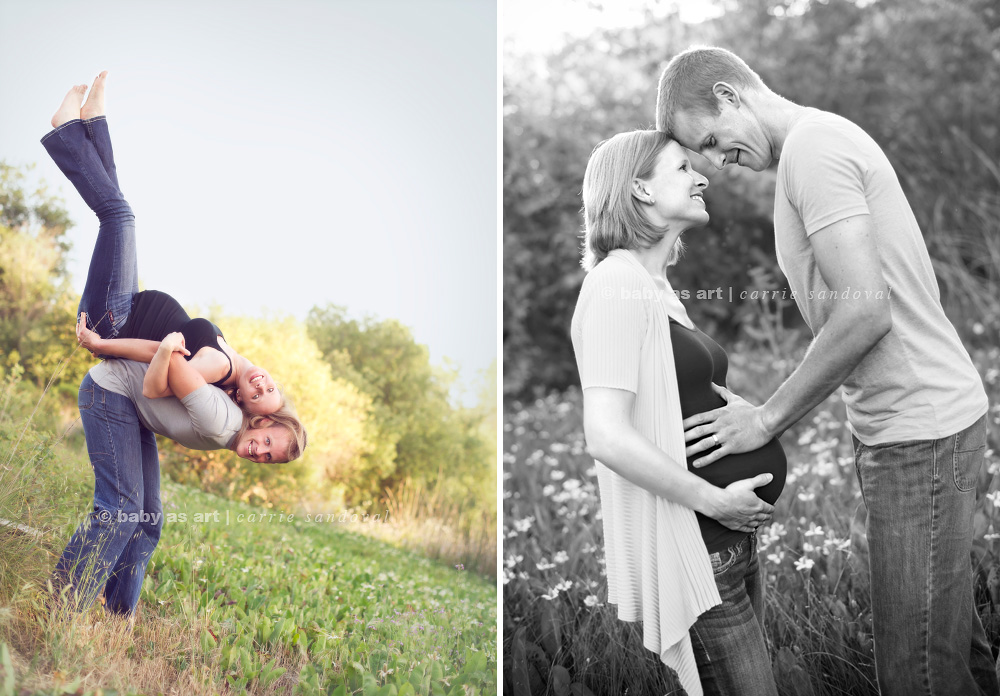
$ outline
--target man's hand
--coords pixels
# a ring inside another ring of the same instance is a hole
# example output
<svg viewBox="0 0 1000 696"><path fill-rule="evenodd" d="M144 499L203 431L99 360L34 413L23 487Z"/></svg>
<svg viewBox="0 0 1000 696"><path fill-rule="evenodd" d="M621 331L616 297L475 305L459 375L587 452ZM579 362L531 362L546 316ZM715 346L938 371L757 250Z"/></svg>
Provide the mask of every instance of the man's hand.
<svg viewBox="0 0 1000 696"><path fill-rule="evenodd" d="M712 388L728 402L724 407L695 415L683 421L687 445L686 456L690 457L719 445L717 449L709 454L696 460L693 465L696 469L706 466L730 454L748 452L760 448L772 439L773 435L765 427L762 416L762 407L756 407L728 390L713 383Z"/></svg>
<svg viewBox="0 0 1000 696"><path fill-rule="evenodd" d="M173 332L164 337L160 344L159 350L169 353L178 352L187 357L191 353L186 349L184 335L180 332Z"/></svg>
<svg viewBox="0 0 1000 696"><path fill-rule="evenodd" d="M76 324L76 336L79 344L91 353L95 358L98 354L103 352L101 349L103 340L98 334L87 327L86 318L86 313L81 313Z"/></svg>

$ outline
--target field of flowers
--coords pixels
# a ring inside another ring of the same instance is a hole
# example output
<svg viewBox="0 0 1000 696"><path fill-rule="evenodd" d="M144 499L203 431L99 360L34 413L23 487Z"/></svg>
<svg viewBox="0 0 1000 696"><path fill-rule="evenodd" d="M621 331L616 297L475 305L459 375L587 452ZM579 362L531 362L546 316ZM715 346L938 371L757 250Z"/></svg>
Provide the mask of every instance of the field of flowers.
<svg viewBox="0 0 1000 696"><path fill-rule="evenodd" d="M448 566L356 533L337 519L305 520L227 500L175 483L164 482L162 492L165 521L162 538L144 580L135 630L120 626L95 605L89 616L63 617L20 611L2 616L7 644L0 640L0 694L13 693L133 693L371 694L380 696L493 694L497 693L495 584L458 566ZM73 526L53 535L64 543ZM11 660L11 653L23 657L20 663ZM62 547L54 538L50 548Z"/></svg>
<svg viewBox="0 0 1000 696"><path fill-rule="evenodd" d="M600 509L594 461L585 453L580 392L574 389L526 404L515 403L505 413L503 467L503 649L505 693L585 696L589 694L664 694L677 687L672 674L642 645L640 625L617 621L614 605L607 605ZM759 530L759 546L766 578L765 631L781 695L877 694L873 657L864 506L855 475L852 443L840 397L834 394L782 437L789 464L787 483L770 525ZM983 349L972 353L990 395L990 441L980 481L974 553L977 603L992 645L1000 644L1000 563L994 526L1000 531L1000 496L995 482L1000 463L994 452L1000 431L1000 348ZM798 355L781 360L765 349L731 351L730 388L755 403L762 403L797 363Z"/></svg>

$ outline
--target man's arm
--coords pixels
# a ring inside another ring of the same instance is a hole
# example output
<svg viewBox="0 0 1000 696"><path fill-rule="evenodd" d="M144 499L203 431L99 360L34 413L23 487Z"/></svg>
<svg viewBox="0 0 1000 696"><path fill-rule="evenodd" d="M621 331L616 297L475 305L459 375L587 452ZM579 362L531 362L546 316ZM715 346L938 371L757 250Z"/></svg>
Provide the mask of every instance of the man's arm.
<svg viewBox="0 0 1000 696"><path fill-rule="evenodd" d="M710 436L715 433L723 446L696 461L695 466L705 466L729 454L751 451L762 446L796 422L833 392L892 327L888 290L883 276L870 215L858 215L833 223L809 237L820 274L831 291L838 293L836 300L826 300L834 305L827 321L820 330L800 365L763 406L755 407L726 391L721 392L728 402L725 407L693 416L685 421L688 457L715 446Z"/></svg>

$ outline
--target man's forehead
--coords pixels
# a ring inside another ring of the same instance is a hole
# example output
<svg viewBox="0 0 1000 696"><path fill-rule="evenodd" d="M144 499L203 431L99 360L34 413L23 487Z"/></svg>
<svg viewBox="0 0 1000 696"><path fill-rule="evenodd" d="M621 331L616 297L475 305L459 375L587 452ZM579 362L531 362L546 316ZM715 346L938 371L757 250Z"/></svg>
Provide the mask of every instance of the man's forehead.
<svg viewBox="0 0 1000 696"><path fill-rule="evenodd" d="M708 128L705 122L707 119L702 115L693 113L689 111L680 111L675 114L672 124L671 133L680 144L689 149L697 151L708 132Z"/></svg>
<svg viewBox="0 0 1000 696"><path fill-rule="evenodd" d="M291 434L288 428L278 425L271 425L266 430L268 435L272 440L276 440L286 445L291 441Z"/></svg>

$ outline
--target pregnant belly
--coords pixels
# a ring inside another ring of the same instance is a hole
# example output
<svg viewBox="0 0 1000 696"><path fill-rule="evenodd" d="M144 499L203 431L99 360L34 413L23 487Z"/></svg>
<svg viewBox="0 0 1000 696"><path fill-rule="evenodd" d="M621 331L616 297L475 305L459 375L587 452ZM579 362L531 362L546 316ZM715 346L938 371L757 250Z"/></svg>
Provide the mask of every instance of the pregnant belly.
<svg viewBox="0 0 1000 696"><path fill-rule="evenodd" d="M705 467L696 469L692 465L694 459L705 455L701 452L688 460L688 469L713 485L723 488L736 481L751 478L763 473L773 474L772 482L755 489L756 495L772 506L778 498L784 486L787 472L787 460L780 442L775 438L760 448L750 452L728 455Z"/></svg>

